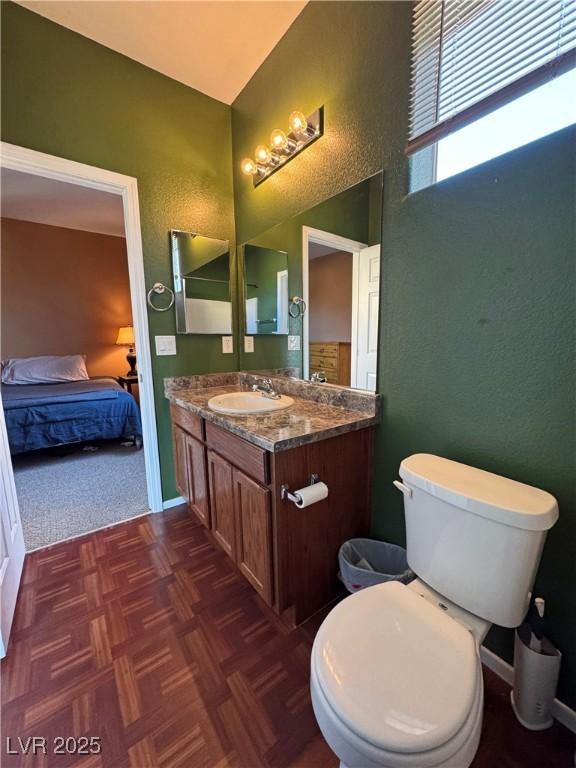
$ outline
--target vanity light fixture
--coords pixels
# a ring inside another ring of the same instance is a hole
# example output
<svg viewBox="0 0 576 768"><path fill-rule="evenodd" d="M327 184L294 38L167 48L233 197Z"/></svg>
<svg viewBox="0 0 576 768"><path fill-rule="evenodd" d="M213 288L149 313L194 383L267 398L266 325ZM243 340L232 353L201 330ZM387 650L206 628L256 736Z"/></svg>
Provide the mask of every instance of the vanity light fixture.
<svg viewBox="0 0 576 768"><path fill-rule="evenodd" d="M250 175L256 173L257 169L257 165L255 161L251 158L245 158L242 162L241 166L243 174Z"/></svg>
<svg viewBox="0 0 576 768"><path fill-rule="evenodd" d="M241 169L244 174L252 176L254 187L258 185L307 147L323 135L323 107L320 107L307 117L302 112L296 111L292 112L289 117L289 132L287 133L280 129L273 130L270 137L270 147L263 145L258 145L255 150L255 158L244 158L241 163Z"/></svg>
<svg viewBox="0 0 576 768"><path fill-rule="evenodd" d="M265 166L271 163L272 159L272 155L270 150L264 145L260 145L256 147L255 154L257 164Z"/></svg>

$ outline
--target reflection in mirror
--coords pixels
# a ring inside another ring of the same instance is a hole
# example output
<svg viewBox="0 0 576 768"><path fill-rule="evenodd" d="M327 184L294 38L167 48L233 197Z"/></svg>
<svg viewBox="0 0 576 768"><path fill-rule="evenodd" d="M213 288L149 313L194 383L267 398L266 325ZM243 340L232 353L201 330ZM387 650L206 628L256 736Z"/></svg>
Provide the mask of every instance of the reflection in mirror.
<svg viewBox="0 0 576 768"><path fill-rule="evenodd" d="M245 370L291 368L304 378L370 390L376 390L379 310L381 221L383 173L378 174L261 234L240 248L240 270L244 269L245 315L244 330L249 335L256 335L253 353L242 353L241 364ZM296 317L289 316L285 325L281 324L280 295L300 297L304 300ZM262 280L258 274L267 274L267 294L271 299L265 310L260 301L251 303ZM286 291L281 294L278 287L282 279L286 279ZM270 338L288 332L288 338ZM286 278L278 276L286 270Z"/></svg>
<svg viewBox="0 0 576 768"><path fill-rule="evenodd" d="M178 230L172 230L170 234L174 284L177 332L192 334L232 334L232 308L230 290L230 265L229 242Z"/></svg>
<svg viewBox="0 0 576 768"><path fill-rule="evenodd" d="M265 334L288 335L288 261L286 252L262 247L248 243L244 248L245 292L245 318L247 335Z"/></svg>

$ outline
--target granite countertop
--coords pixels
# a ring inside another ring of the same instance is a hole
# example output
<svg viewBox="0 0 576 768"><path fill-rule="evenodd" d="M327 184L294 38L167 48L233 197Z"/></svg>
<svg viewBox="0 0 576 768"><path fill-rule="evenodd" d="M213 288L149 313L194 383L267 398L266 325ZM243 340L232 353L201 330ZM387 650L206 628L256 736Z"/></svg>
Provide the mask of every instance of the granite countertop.
<svg viewBox="0 0 576 768"><path fill-rule="evenodd" d="M199 376L194 378L193 386L186 387L183 380L166 380L166 397L172 402L268 451L275 452L322 440L348 432L373 426L379 422L378 396L367 393L351 399L354 407L333 404L333 400L342 401L342 391L346 394L353 391L342 388L331 387L319 392L320 387L289 379L274 379L275 390L294 398L294 405L282 411L263 415L232 416L216 413L207 406L210 398L220 394L250 390L250 381L247 375L238 374L236 380L214 386L217 381L210 381L207 375L203 387Z"/></svg>

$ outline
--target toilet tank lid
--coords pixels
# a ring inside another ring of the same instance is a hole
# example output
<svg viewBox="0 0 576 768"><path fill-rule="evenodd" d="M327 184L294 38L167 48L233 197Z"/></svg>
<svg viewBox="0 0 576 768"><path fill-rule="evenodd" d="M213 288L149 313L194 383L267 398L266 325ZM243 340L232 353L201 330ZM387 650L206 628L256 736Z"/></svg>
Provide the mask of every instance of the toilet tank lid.
<svg viewBox="0 0 576 768"><path fill-rule="evenodd" d="M527 530L538 531L547 530L552 527L558 518L558 507L556 499L546 491L498 475L438 456L423 453L411 455L401 462L399 474L405 482L462 509L507 525Z"/></svg>

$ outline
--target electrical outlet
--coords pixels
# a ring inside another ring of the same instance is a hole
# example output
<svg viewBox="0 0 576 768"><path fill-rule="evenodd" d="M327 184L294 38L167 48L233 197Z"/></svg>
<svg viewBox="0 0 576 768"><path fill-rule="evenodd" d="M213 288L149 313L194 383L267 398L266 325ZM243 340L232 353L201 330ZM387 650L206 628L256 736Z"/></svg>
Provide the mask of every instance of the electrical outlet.
<svg viewBox="0 0 576 768"><path fill-rule="evenodd" d="M222 352L225 354L233 353L233 336L222 336Z"/></svg>
<svg viewBox="0 0 576 768"><path fill-rule="evenodd" d="M301 347L300 340L301 337L297 335L288 335L288 351L300 351Z"/></svg>
<svg viewBox="0 0 576 768"><path fill-rule="evenodd" d="M177 352L176 347L176 338L172 335L162 335L158 336L155 336L155 341L156 355L161 356L176 355Z"/></svg>
<svg viewBox="0 0 576 768"><path fill-rule="evenodd" d="M254 351L254 337L252 336L244 336L244 352L247 353L253 353Z"/></svg>

